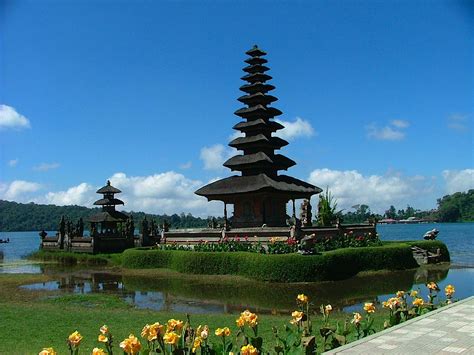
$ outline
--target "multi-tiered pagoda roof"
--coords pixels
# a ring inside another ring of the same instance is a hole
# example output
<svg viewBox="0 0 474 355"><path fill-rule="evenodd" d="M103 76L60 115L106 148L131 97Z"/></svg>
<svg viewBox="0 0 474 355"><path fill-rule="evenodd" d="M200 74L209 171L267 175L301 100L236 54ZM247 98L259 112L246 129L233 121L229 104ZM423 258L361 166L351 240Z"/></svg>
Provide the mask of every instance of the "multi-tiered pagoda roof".
<svg viewBox="0 0 474 355"><path fill-rule="evenodd" d="M283 113L270 105L278 99L267 93L276 87L266 82L273 78L266 73L269 69L266 65L265 52L256 46L245 53L251 57L245 60L248 65L242 70L247 73L241 79L248 82L239 88L246 94L237 99L247 106L234 111L236 115L244 119L232 128L241 132L242 136L234 139L228 145L242 152L242 154L236 155L227 160L224 165L232 170L241 172L241 176L232 176L209 184L196 191L196 194L206 197L210 200L219 200L229 203L239 204L246 199L252 199L254 207L256 203L263 205L253 211L256 224L269 219L264 215L269 213L265 207L265 203L274 203L272 196L280 201L293 199L308 198L312 195L321 192L320 188L292 177L278 174L279 170L285 170L296 164L293 160L274 152L289 144L285 140L272 135L285 127L273 119ZM256 200L250 194L259 194L261 198ZM238 206L234 206L234 216L239 210ZM284 223L279 216L277 224ZM252 222L245 222L246 226ZM250 216L252 210L246 215ZM258 213L262 214L259 219Z"/></svg>
<svg viewBox="0 0 474 355"><path fill-rule="evenodd" d="M115 193L120 193L122 191L112 186L109 180L108 180L106 185L96 191L99 194L103 194L103 198L100 199L94 202L94 205L102 206L102 211L90 217L89 220L91 222L117 222L126 220L128 217L127 215L115 209L115 206L120 205L124 205L124 202L122 200L115 198Z"/></svg>

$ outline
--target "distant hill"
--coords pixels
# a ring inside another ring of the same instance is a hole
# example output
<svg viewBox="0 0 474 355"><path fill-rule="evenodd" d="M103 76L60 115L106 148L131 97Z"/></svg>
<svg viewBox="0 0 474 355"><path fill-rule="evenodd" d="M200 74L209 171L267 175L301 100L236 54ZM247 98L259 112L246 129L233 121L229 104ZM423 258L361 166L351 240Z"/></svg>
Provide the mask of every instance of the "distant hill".
<svg viewBox="0 0 474 355"><path fill-rule="evenodd" d="M66 216L71 220L76 221L81 217L84 219L98 212L100 208L89 208L75 205L69 206L44 205L32 203L25 204L21 203L0 200L0 231L21 231L50 230L57 230L60 219L62 215ZM180 215L174 214L170 216L166 215L160 215L146 214L143 212L126 212L132 214L137 227L146 215L148 219L152 218L159 223L166 219L170 223L172 228L194 228L205 227L208 223L207 219L195 217L190 214L181 213Z"/></svg>

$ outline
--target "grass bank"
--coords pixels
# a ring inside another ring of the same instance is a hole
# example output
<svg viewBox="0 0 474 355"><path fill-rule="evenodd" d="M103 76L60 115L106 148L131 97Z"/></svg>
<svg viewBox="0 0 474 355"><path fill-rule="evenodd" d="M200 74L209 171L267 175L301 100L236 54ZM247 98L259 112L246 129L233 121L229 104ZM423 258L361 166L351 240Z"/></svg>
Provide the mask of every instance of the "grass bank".
<svg viewBox="0 0 474 355"><path fill-rule="evenodd" d="M122 255L122 267L134 269L166 268L187 274L223 275L236 275L258 280L276 282L305 282L339 280L346 279L355 275L360 272L375 270L404 270L418 267L410 248L414 245L435 252L439 248L441 252L441 261L449 261L449 253L446 246L442 242L436 241L416 241L412 242L395 242L385 243L381 246L373 247L346 248L325 252L321 254L304 256L297 254L270 255L244 252L201 252L166 250L139 248L126 250Z"/></svg>
<svg viewBox="0 0 474 355"><path fill-rule="evenodd" d="M122 254L94 254L78 253L62 251L49 251L39 250L29 255L27 259L40 261L55 262L66 265L75 265L79 264L91 266L103 266L108 265L110 266L121 265L122 261Z"/></svg>

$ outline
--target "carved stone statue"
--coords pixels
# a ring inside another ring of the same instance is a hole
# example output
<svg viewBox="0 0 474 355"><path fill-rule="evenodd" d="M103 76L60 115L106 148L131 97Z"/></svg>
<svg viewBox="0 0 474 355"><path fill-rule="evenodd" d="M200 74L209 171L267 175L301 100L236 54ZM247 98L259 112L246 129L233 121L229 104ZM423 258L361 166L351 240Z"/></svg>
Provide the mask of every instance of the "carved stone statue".
<svg viewBox="0 0 474 355"><path fill-rule="evenodd" d="M301 205L301 212L300 216L301 222L303 227L312 226L312 207L309 199L304 199L302 204Z"/></svg>
<svg viewBox="0 0 474 355"><path fill-rule="evenodd" d="M314 233L313 234L304 236L301 240L299 245L298 252L303 255L309 255L314 254L314 246L316 237Z"/></svg>

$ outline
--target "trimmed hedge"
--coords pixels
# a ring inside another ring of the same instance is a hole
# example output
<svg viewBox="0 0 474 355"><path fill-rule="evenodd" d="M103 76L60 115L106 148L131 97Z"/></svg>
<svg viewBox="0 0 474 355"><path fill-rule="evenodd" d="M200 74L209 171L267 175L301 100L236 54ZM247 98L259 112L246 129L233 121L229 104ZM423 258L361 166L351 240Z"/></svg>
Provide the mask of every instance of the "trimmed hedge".
<svg viewBox="0 0 474 355"><path fill-rule="evenodd" d="M370 247L348 248L331 251L318 255L304 256L297 254L287 254L271 255L243 252L201 252L148 249L130 249L125 251L122 258L123 266L127 268L169 268L182 273L215 275L220 274L238 275L259 280L278 282L304 282L346 279L362 271L375 270L402 270L418 267L410 248L412 244L426 248L438 248L442 250L443 261L449 261L449 253L442 242L416 242L390 243L377 247Z"/></svg>
<svg viewBox="0 0 474 355"><path fill-rule="evenodd" d="M121 254L94 254L78 253L63 251L48 251L40 250L28 255L28 259L33 260L49 261L53 261L65 265L71 265L82 264L91 266L98 265L106 265L113 264L111 265L121 264Z"/></svg>

